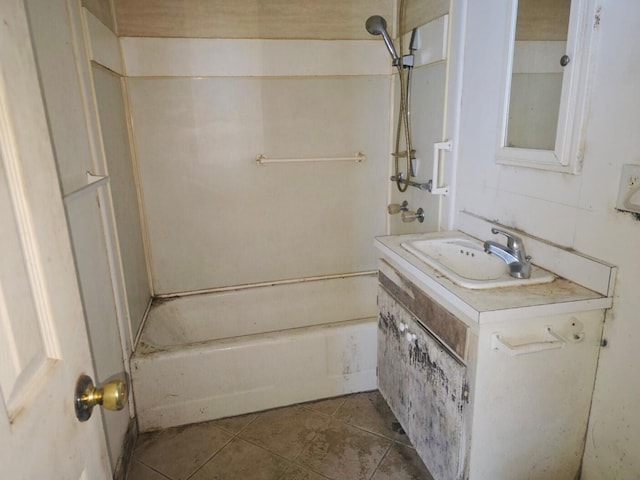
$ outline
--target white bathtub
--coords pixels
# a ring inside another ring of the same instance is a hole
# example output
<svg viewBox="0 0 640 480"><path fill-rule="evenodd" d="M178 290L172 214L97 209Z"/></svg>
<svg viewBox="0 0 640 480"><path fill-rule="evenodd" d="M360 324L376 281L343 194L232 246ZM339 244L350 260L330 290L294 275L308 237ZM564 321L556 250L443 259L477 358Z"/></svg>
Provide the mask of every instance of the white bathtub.
<svg viewBox="0 0 640 480"><path fill-rule="evenodd" d="M132 359L132 379L139 429L143 431L209 420L376 388L376 276L368 275L235 290L222 293L211 293L157 301L151 308L137 349Z"/></svg>

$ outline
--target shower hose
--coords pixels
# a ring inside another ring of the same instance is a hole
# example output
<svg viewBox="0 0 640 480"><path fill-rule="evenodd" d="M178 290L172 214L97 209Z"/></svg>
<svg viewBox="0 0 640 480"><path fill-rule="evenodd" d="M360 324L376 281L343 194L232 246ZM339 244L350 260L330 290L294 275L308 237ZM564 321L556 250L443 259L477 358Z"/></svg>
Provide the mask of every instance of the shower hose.
<svg viewBox="0 0 640 480"><path fill-rule="evenodd" d="M406 191L409 185L400 180L409 180L412 175L412 163L413 153L411 139L410 116L410 111L409 104L410 100L411 78L412 66L407 66L405 70L403 63L403 42L402 27L405 22L406 2L401 0L400 5L400 20L399 25L400 29L399 42L400 57L397 65L399 81L400 97L399 114L396 135L394 158L394 163L396 182L396 186L400 192ZM400 171L400 160L401 154L406 160L406 177ZM404 138L406 147L403 156L400 150L401 135L403 129L404 131ZM404 72L406 69L406 80Z"/></svg>

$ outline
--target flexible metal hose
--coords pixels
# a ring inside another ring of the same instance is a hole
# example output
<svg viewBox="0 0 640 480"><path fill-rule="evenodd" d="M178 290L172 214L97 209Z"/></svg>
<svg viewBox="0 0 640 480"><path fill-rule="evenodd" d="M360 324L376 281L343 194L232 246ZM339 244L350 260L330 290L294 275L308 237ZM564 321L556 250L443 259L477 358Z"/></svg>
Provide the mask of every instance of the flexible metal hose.
<svg viewBox="0 0 640 480"><path fill-rule="evenodd" d="M412 175L412 152L409 103L410 95L412 65L406 68L407 72L405 81L404 69L402 58L404 53L403 44L402 26L404 25L406 13L406 4L405 0L401 0L399 10L400 10L399 31L399 60L397 67L399 79L400 99L400 104L396 134L394 158L394 162L396 181L396 186L400 192L406 191L409 185L405 183L401 183L401 179L409 180ZM400 148L401 132L403 129L406 148L404 157L406 158L406 178L400 171L399 163L400 159Z"/></svg>

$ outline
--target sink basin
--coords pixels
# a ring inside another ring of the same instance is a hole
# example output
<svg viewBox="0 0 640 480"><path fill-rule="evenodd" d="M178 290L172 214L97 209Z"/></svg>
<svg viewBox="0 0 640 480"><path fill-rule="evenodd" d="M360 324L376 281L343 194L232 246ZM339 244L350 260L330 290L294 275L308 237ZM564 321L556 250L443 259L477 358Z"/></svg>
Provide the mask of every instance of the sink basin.
<svg viewBox="0 0 640 480"><path fill-rule="evenodd" d="M411 240L400 244L403 248L456 284L469 289L484 289L546 283L553 281L556 277L549 272L533 265L530 279L518 279L510 276L508 265L501 259L484 251L483 243L470 237L460 236Z"/></svg>

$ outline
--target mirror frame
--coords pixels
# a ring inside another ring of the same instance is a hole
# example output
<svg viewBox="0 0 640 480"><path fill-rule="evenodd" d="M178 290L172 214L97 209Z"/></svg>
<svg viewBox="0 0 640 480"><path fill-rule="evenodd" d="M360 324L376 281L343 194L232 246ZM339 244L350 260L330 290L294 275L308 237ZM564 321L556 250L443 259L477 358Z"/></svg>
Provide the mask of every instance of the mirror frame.
<svg viewBox="0 0 640 480"><path fill-rule="evenodd" d="M542 150L506 147L516 26L518 7L518 0L509 0L508 25L506 35L503 84L501 100L502 100L496 159L497 164L512 165L575 174L580 173L583 159L583 136L586 125L587 97L590 86L593 51L593 31L598 29L600 9L594 10L595 0L572 0L570 13L566 53L571 59L569 64L564 67L560 105L554 150Z"/></svg>

